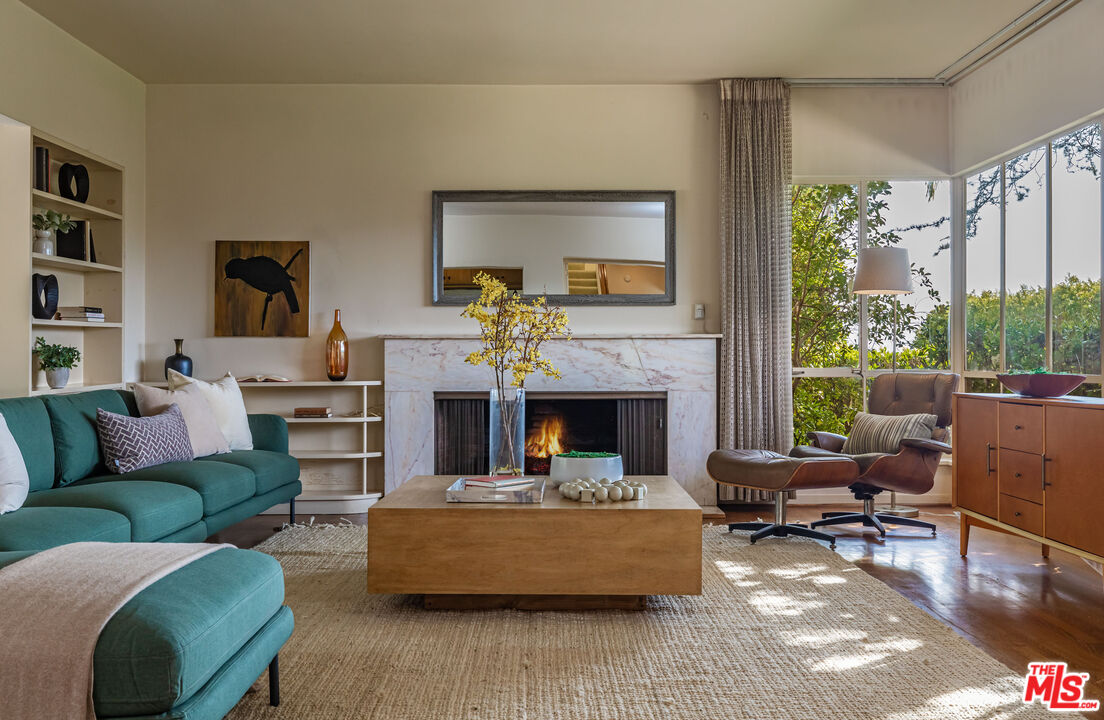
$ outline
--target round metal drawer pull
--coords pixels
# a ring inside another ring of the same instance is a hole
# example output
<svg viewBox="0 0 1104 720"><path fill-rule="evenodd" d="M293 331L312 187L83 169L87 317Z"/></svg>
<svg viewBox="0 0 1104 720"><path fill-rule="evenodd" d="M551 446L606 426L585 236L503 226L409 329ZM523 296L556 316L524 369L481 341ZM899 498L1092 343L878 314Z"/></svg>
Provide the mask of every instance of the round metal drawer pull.
<svg viewBox="0 0 1104 720"><path fill-rule="evenodd" d="M1019 511L1015 511L1013 515L1017 517L1021 516L1022 513Z"/></svg>
<svg viewBox="0 0 1104 720"><path fill-rule="evenodd" d="M1014 428L1016 430L1022 430L1024 426L1020 425L1015 425Z"/></svg>
<svg viewBox="0 0 1104 720"><path fill-rule="evenodd" d="M1018 472L1017 472L1013 475L1017 478L1018 478L1022 477L1022 473Z"/></svg>

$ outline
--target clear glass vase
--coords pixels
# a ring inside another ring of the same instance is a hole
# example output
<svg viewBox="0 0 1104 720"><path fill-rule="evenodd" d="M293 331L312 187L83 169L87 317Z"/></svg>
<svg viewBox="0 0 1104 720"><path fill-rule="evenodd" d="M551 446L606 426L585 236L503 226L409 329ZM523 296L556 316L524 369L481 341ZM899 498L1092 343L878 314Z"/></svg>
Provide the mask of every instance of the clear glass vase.
<svg viewBox="0 0 1104 720"><path fill-rule="evenodd" d="M491 475L522 475L524 471L524 448L525 408L524 389L507 388L501 398L498 389L490 389L489 435L489 466Z"/></svg>

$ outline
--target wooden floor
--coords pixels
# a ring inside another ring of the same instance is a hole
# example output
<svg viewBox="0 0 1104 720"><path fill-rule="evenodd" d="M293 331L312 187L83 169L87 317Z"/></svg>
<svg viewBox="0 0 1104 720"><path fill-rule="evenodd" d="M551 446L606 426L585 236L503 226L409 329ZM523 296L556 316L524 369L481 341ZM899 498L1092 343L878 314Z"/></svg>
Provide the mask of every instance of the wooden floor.
<svg viewBox="0 0 1104 720"><path fill-rule="evenodd" d="M958 551L958 518L948 506L922 507L921 518L938 524L937 537L922 529L891 527L884 542L871 529L864 533L856 526L826 528L837 536L837 551L987 652L1015 670L1025 672L1027 662L1045 660L1066 661L1071 669L1092 675L1085 697L1104 700L1104 579L1079 558L1054 549L1049 560L1042 558L1039 546L1024 539L973 528L968 558L961 558ZM257 516L231 527L211 539L250 548L273 534L282 522L279 516ZM772 518L769 506L738 506L725 509L729 522ZM854 510L855 506L792 506L788 509L791 523L818 519L820 512L831 509ZM315 522L340 522L342 517L353 523L364 524L366 515L316 516ZM733 544L747 542L743 537L733 536ZM311 519L300 516L300 523Z"/></svg>

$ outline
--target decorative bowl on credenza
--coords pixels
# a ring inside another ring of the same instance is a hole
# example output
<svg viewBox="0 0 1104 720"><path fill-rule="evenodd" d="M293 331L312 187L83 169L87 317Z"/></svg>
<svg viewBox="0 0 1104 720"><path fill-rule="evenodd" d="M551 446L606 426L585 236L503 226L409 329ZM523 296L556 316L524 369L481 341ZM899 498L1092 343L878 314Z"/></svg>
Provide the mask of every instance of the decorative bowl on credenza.
<svg viewBox="0 0 1104 720"><path fill-rule="evenodd" d="M1007 388L1013 392L1026 397L1049 398L1055 398L1065 396L1083 383L1087 379L1084 375L1057 373L1011 373L997 375L997 379Z"/></svg>

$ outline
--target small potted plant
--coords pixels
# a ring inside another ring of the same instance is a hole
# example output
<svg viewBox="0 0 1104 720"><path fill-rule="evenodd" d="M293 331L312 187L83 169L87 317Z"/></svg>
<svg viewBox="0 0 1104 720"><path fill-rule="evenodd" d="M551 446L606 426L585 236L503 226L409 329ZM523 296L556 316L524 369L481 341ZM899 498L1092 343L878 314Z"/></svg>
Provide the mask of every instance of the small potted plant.
<svg viewBox="0 0 1104 720"><path fill-rule="evenodd" d="M77 347L55 344L47 344L43 337L37 337L33 350L39 361L40 367L45 371L48 385L53 389L61 389L67 385L71 369L81 360L81 354Z"/></svg>
<svg viewBox="0 0 1104 720"><path fill-rule="evenodd" d="M38 213L33 216L32 223L34 228L35 240L33 244L33 252L51 256L55 254L55 244L52 236L54 231L69 232L76 227L76 223L72 221L69 215L59 213L53 210L47 210L43 213Z"/></svg>

